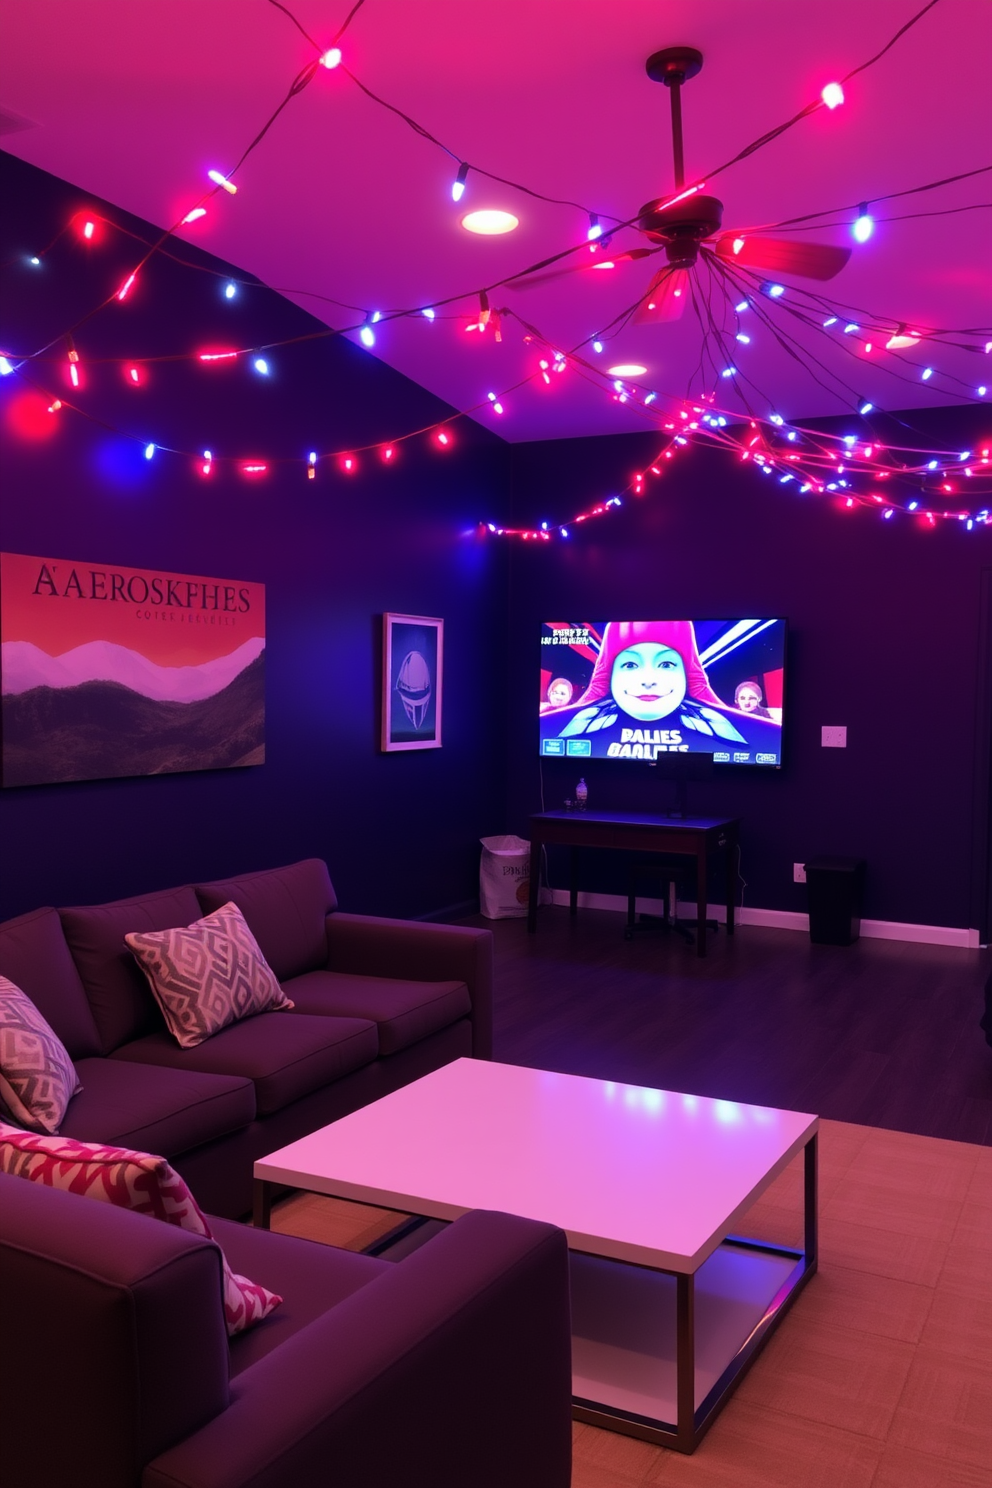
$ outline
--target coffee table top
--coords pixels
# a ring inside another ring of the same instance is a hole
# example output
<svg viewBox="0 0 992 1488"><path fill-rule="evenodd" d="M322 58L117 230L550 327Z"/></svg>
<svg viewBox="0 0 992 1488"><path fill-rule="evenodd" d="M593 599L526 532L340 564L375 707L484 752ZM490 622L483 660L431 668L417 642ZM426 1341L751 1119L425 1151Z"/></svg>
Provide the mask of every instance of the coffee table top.
<svg viewBox="0 0 992 1488"><path fill-rule="evenodd" d="M461 1058L255 1163L256 1178L449 1221L475 1208L501 1210L554 1223L566 1231L572 1249L683 1273L695 1272L753 1202L819 1128L817 1116L490 1062Z"/></svg>

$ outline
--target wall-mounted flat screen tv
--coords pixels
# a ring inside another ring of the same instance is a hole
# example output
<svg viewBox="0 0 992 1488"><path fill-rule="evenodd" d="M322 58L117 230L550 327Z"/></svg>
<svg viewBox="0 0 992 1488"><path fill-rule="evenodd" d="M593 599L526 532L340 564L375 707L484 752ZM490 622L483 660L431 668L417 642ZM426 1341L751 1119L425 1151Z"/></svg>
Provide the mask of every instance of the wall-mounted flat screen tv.
<svg viewBox="0 0 992 1488"><path fill-rule="evenodd" d="M540 750L542 757L656 761L667 753L711 753L715 763L768 767L781 765L786 637L785 619L721 619L554 621L543 624L541 639Z"/></svg>

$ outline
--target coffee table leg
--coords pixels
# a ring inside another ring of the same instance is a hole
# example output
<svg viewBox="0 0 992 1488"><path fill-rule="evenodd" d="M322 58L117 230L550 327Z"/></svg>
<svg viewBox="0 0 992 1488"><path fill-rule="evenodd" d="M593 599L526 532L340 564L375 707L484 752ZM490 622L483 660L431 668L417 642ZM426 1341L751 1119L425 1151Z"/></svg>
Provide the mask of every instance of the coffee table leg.
<svg viewBox="0 0 992 1488"><path fill-rule="evenodd" d="M814 1270L817 1264L818 1246L818 1136L815 1132L804 1147L804 1246L807 1269Z"/></svg>
<svg viewBox="0 0 992 1488"><path fill-rule="evenodd" d="M268 1181L255 1179L254 1183L253 1196L253 1224L255 1228L268 1230L270 1227L272 1186Z"/></svg>
<svg viewBox="0 0 992 1488"><path fill-rule="evenodd" d="M680 1451L692 1452L695 1442L694 1275L678 1274L676 1304L677 1310L676 1347L677 1388L677 1441Z"/></svg>

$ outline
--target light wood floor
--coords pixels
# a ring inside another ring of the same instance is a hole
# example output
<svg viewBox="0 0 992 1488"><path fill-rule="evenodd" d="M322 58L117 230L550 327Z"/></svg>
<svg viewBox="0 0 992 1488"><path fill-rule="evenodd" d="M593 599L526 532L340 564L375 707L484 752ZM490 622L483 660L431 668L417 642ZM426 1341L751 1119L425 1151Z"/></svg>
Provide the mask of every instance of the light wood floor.
<svg viewBox="0 0 992 1488"><path fill-rule="evenodd" d="M992 1488L992 1148L825 1120L821 1126L820 1268L692 1458L585 1425L575 1425L573 1488L641 1488L645 1485L688 1485L692 1488ZM396 1223L396 1215L302 1193L275 1208L272 1228L352 1249L362 1249ZM746 1233L787 1243L801 1243L801 1162L796 1162L752 1210Z"/></svg>

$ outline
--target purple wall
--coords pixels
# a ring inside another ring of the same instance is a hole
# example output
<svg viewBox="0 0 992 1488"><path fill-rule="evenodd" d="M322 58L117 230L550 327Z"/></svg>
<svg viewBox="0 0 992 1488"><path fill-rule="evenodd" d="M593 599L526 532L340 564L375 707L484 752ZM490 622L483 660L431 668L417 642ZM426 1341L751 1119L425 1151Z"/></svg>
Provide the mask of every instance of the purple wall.
<svg viewBox="0 0 992 1488"><path fill-rule="evenodd" d="M267 585L267 763L248 769L9 790L0 793L0 918L43 903L95 902L181 881L265 867L313 854L325 857L345 908L413 916L471 900L477 892L478 836L502 828L503 759L496 727L500 697L479 657L478 637L500 633L505 605L505 549L477 539L473 524L503 508L509 453L501 440L469 423L456 427L457 449L444 456L413 440L390 470L369 455L355 480L324 471L311 483L294 464L255 484L219 469L205 482L186 459L160 453L148 464L136 446L64 409L55 436L39 442L16 435L8 417L18 378L0 384L0 454L3 473L0 549L259 581ZM242 367L209 372L182 362L151 367L147 390L128 390L117 364L97 365L95 358L190 350L215 342L259 344L319 328L306 314L259 287L225 304L218 279L157 259L144 271L129 304L109 308L75 334L92 391L79 400L108 423L180 448L291 456L385 439L444 416L445 405L344 339L325 339L271 353L274 375L267 385ZM44 345L121 282L136 250L116 239L89 250L67 237L38 270L24 262L92 198L8 156L0 155L0 193L7 204L0 240L0 313L0 347L18 350ZM381 756L376 732L379 617L385 610L444 616L447 625L443 749ZM63 346L41 380L59 390ZM147 233L151 229L106 206L107 215ZM203 265L216 261L184 248Z"/></svg>
<svg viewBox="0 0 992 1488"><path fill-rule="evenodd" d="M792 863L822 854L865 857L868 867L865 910L867 917L961 927L978 925L981 874L972 863L977 819L976 744L982 570L992 562L989 530L967 533L956 522L926 533L901 518L883 523L873 512L840 512L822 502L789 494L719 450L686 449L643 499L628 498L620 513L587 524L567 544L514 546L511 563L510 626L511 683L508 732L510 827L526 835L528 813L541 809L536 721L539 623L551 618L787 615L791 627L783 770L766 774L720 766L713 781L690 786L690 811L742 817L742 870L751 907L805 910L806 889L792 883ZM620 488L658 450L657 437L636 435L530 444L513 449L513 521L563 520ZM586 770L591 804L605 809L666 810L674 789L638 763L592 761ZM987 410L952 409L904 416L961 449L992 432ZM582 772L573 762L543 762L547 809L558 809ZM616 854L586 864L585 887L618 893L626 885ZM847 750L820 748L821 724L847 724ZM556 887L566 885L565 864L559 861L551 875Z"/></svg>

